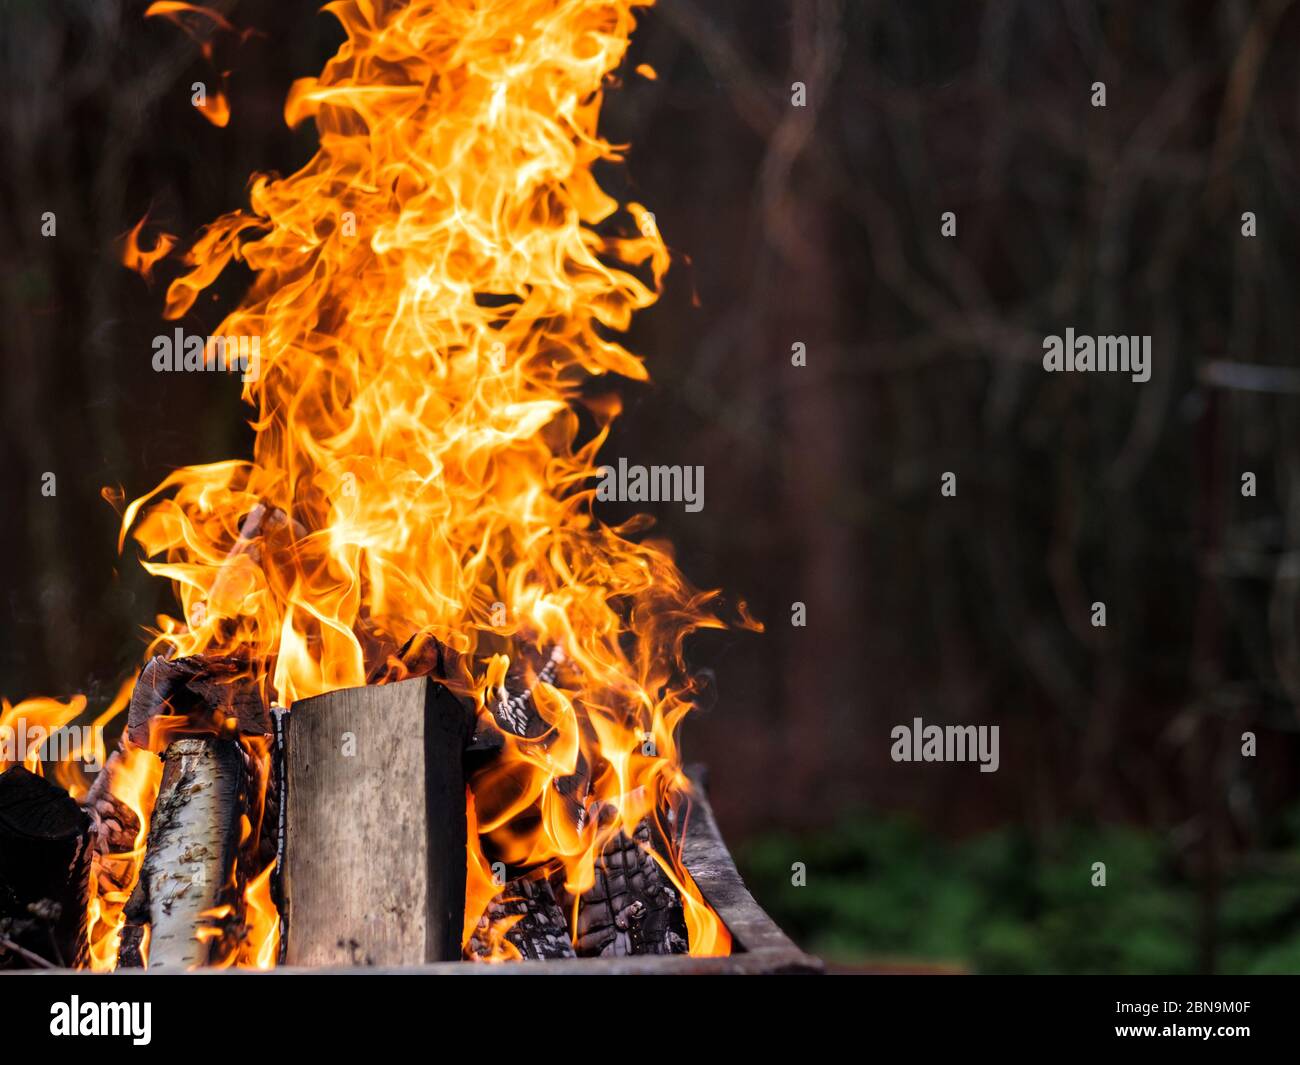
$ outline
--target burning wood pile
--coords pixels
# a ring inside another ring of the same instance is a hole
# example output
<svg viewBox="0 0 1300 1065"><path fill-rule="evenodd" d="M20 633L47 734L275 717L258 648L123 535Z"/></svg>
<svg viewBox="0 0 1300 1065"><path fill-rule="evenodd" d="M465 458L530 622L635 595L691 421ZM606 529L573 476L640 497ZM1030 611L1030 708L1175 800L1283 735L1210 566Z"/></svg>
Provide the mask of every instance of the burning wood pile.
<svg viewBox="0 0 1300 1065"><path fill-rule="evenodd" d="M183 467L122 509L121 544L132 536L150 573L174 583L179 616L158 618L144 669L95 722L126 718L120 744L92 785L69 762L57 774L67 793L37 775L36 755L0 778L0 949L5 964L87 965L96 969L418 964L448 959L490 961L728 955L732 937L682 859L691 791L677 743L698 688L682 649L693 630L722 627L719 594L692 588L643 518L613 528L596 517L597 456L621 407L609 377L647 378L642 361L614 339L656 296L669 256L650 211L606 196L592 170L621 156L596 130L602 100L625 56L639 0L505 0L492 4L414 0L404 4L332 5L348 38L318 77L297 81L284 106L288 123L316 122L321 146L298 173L253 178L249 206L212 221L187 248L169 236L142 250L143 222L127 236L123 262L169 280L163 317L180 320L232 261L253 271L251 288L211 340L259 339L260 363L242 378L256 433L252 459ZM196 6L151 5L201 39L233 27ZM86 706L31 699L4 712L65 723Z"/></svg>
<svg viewBox="0 0 1300 1065"><path fill-rule="evenodd" d="M135 684L121 747L79 805L59 786L19 766L0 775L0 964L19 967L84 965L88 955L87 899L122 893L127 886L113 860L132 850L142 822L107 786L126 756L145 750L162 765L140 867L125 908L115 966L184 971L268 951L296 965L409 965L455 958L549 960L687 953L688 941L682 901L659 865L678 841L657 839L648 815L628 834L610 803L583 804L591 779L581 772L555 782L577 831L585 820L597 845L593 884L584 892L568 892L561 867L496 863L498 889L464 937L467 867L465 781L500 759L507 736L546 743L554 738L519 670L515 687L502 689L490 715L480 718L432 672L447 659L437 641L412 641L398 659L431 673L307 699L290 714L264 706L242 663L214 656L150 660ZM554 683L562 657L553 653L533 683ZM270 889L271 910L256 888L261 870Z"/></svg>

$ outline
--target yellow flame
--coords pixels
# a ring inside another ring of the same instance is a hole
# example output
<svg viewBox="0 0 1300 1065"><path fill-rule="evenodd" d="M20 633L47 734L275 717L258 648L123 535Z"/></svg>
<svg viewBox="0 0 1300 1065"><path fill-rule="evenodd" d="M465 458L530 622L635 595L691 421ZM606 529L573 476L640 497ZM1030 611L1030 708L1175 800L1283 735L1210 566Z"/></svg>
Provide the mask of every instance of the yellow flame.
<svg viewBox="0 0 1300 1065"><path fill-rule="evenodd" d="M615 339L656 296L670 258L652 214L637 202L620 205L599 186L593 168L622 158L596 129L605 89L624 58L640 0L412 0L408 3L337 0L324 8L341 22L347 38L319 76L294 83L284 107L290 125L314 119L321 146L296 174L254 176L248 208L219 217L188 247L163 312L179 319L231 261L246 264L255 281L216 335L260 340L261 366L242 385L256 432L253 459L184 467L123 510L122 531L143 546L145 570L174 582L182 616L158 618L149 653L239 655L278 704L362 683L415 633L437 638L453 652L451 685L484 715L503 694L510 663L523 664L545 732L530 738L506 737L504 754L472 780L466 940L495 893L484 852L516 864L560 868L570 892L591 886L594 862L612 832L661 815L688 786L675 740L696 688L681 651L691 631L720 626L714 593L696 591L678 571L668 545L645 538L645 519L614 529L592 515L598 454L621 407L604 377L647 378L641 360ZM684 899L692 954L728 953L731 940L675 853L657 859ZM266 869L244 893L253 928L236 964L273 965L278 932ZM92 902L102 965L121 930L115 899ZM119 786L143 803L149 787L134 760ZM536 679L535 663L558 653L564 665L549 682ZM578 772L588 779L576 801L555 785ZM153 4L150 12L193 19L188 4ZM279 515L248 536L240 533L253 513ZM613 821L585 816L596 802L617 811ZM514 950L494 928L494 957Z"/></svg>
<svg viewBox="0 0 1300 1065"><path fill-rule="evenodd" d="M136 884L144 857L150 819L161 782L162 763L152 752L127 743L118 758L109 763L103 771L111 774L108 790L137 816L139 827L130 851L97 856L92 869L88 915L88 931L90 966L94 971L111 971L116 968L122 928L125 922L125 906ZM108 886L109 882L124 885L119 889ZM141 952L147 956L147 945Z"/></svg>

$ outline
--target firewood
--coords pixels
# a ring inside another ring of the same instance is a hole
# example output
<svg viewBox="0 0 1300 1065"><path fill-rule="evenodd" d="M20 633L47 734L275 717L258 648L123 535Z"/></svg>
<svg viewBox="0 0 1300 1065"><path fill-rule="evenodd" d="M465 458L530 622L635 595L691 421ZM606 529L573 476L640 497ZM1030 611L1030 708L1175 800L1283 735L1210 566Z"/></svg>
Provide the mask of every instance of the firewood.
<svg viewBox="0 0 1300 1065"><path fill-rule="evenodd" d="M166 750L162 780L151 821L146 853L136 891L126 908L130 924L137 925L143 918L150 926L149 969L166 971L187 970L203 966L211 959L213 921L206 915L224 903L237 903L239 886L229 887L239 841L240 816L245 804L245 761L236 741L207 738L187 738L174 741ZM131 937L125 937L124 946L129 951Z"/></svg>
<svg viewBox="0 0 1300 1065"><path fill-rule="evenodd" d="M0 774L0 940L0 968L38 966L37 958L53 966L75 966L83 961L87 945L85 931L90 854L90 819L64 789L18 765Z"/></svg>
<svg viewBox="0 0 1300 1065"><path fill-rule="evenodd" d="M269 735L271 731L268 709L245 663L237 659L217 656L195 656L173 659L156 656L145 665L135 686L129 709L126 733L137 746L149 746L150 722L159 715L187 717L185 732L218 735Z"/></svg>
<svg viewBox="0 0 1300 1065"><path fill-rule="evenodd" d="M483 959L491 955L491 930L514 918L513 922L504 935L504 939L515 947L524 960L552 960L576 957L565 913L558 900L550 880L534 876L517 878L505 884L500 894L490 902L467 946L466 953L469 957Z"/></svg>
<svg viewBox="0 0 1300 1065"><path fill-rule="evenodd" d="M91 820L91 849L92 855L91 876L98 880L99 895L123 892L130 887L129 880L132 873L132 862L124 856L133 850L140 830L139 818L133 810L111 792L110 785L123 757L116 750L108 758L104 767L94 780L83 803L83 808Z"/></svg>
<svg viewBox="0 0 1300 1065"><path fill-rule="evenodd" d="M470 712L448 689L426 677L380 686L341 690L296 703L285 719L285 833L283 883L287 963L302 965L398 965L459 958L467 864L465 788L460 757L470 725Z"/></svg>
<svg viewBox="0 0 1300 1065"><path fill-rule="evenodd" d="M579 956L624 956L646 954L658 955L684 953L689 949L681 899L650 853L653 843L649 820L643 818L632 837L620 830L607 842L595 864L595 885L580 897L577 910L576 951ZM607 817L612 809L606 806L600 812Z"/></svg>

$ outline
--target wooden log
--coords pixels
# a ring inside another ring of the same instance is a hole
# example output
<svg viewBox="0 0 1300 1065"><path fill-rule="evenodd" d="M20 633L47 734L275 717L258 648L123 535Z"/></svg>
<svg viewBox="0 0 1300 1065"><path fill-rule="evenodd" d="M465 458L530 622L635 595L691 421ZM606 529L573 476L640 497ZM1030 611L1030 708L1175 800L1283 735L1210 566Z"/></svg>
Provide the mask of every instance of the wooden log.
<svg viewBox="0 0 1300 1065"><path fill-rule="evenodd" d="M245 768L243 755L235 741L206 738L187 738L174 741L166 750L162 779L150 826L146 854L136 890L126 908L131 926L150 925L148 966L151 971L179 971L202 967L210 960L215 937L210 934L214 926L206 914L224 903L237 904L239 892L228 887L239 843L240 816L245 804ZM136 938L126 934L123 949L129 951ZM124 965L132 960L119 954Z"/></svg>
<svg viewBox="0 0 1300 1065"><path fill-rule="evenodd" d="M185 733L207 733L213 735L270 735L271 724L267 707L244 662L237 659L218 656L196 656L174 659L155 656L143 668L134 688L128 714L126 733L137 746L149 747L151 722L160 715L185 717Z"/></svg>
<svg viewBox="0 0 1300 1065"><path fill-rule="evenodd" d="M41 961L49 965L72 967L83 963L87 946L85 931L90 858L90 819L64 789L18 765L0 774L0 941L0 968L39 965Z"/></svg>
<svg viewBox="0 0 1300 1065"><path fill-rule="evenodd" d="M461 758L473 715L444 686L424 677L381 686L340 690L294 704L285 721L285 837L283 877L286 960L290 965L401 965L459 958L467 865L465 791Z"/></svg>
<svg viewBox="0 0 1300 1065"><path fill-rule="evenodd" d="M136 871L131 855L135 848L140 829L139 817L127 804L111 792L111 785L115 775L122 770L123 754L115 750L108 758L104 767L91 785L82 806L91 819L91 876L96 883L99 897L124 894L131 890L131 881Z"/></svg>

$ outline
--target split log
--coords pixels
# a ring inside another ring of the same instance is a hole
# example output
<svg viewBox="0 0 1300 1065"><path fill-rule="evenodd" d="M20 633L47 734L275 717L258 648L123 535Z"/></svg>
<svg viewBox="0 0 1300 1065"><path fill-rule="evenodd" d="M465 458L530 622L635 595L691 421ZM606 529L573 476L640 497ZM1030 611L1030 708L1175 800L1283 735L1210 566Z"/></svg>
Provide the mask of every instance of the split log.
<svg viewBox="0 0 1300 1065"><path fill-rule="evenodd" d="M200 655L174 659L155 656L145 665L134 688L128 714L126 733L136 746L149 747L151 721L162 715L187 718L183 731L217 736L271 734L269 713L258 687L250 675L247 664L236 658Z"/></svg>
<svg viewBox="0 0 1300 1065"><path fill-rule="evenodd" d="M18 765L0 774L0 968L39 965L73 967L83 962L86 950L86 920L90 856L90 819L64 789Z"/></svg>
<svg viewBox="0 0 1300 1065"><path fill-rule="evenodd" d="M283 876L286 961L292 965L400 965L459 959L467 865L465 789L461 758L471 721L470 712L448 689L426 677L386 685L336 691L294 704L285 720L285 839Z"/></svg>
<svg viewBox="0 0 1300 1065"><path fill-rule="evenodd" d="M134 927L146 922L150 926L149 970L177 971L201 967L211 959L213 941L220 936L208 914L224 903L238 903L238 889L228 888L237 853L241 816L246 800L244 756L235 741L206 738L187 738L174 741L166 750L162 780L151 822L146 854L135 893L127 906L128 923ZM138 937L126 934L118 957L123 964L131 962L128 953Z"/></svg>
<svg viewBox="0 0 1300 1065"><path fill-rule="evenodd" d="M609 840L595 864L595 884L580 897L577 910L576 951L580 957L678 954L688 952L687 933L681 899L650 853L653 842L648 819L643 819L631 838L621 829Z"/></svg>
<svg viewBox="0 0 1300 1065"><path fill-rule="evenodd" d="M513 920L503 938L513 945L525 960L556 960L576 957L566 916L548 879L521 877L506 883L500 894L489 904L466 948L467 956L484 960L492 954L492 928Z"/></svg>

